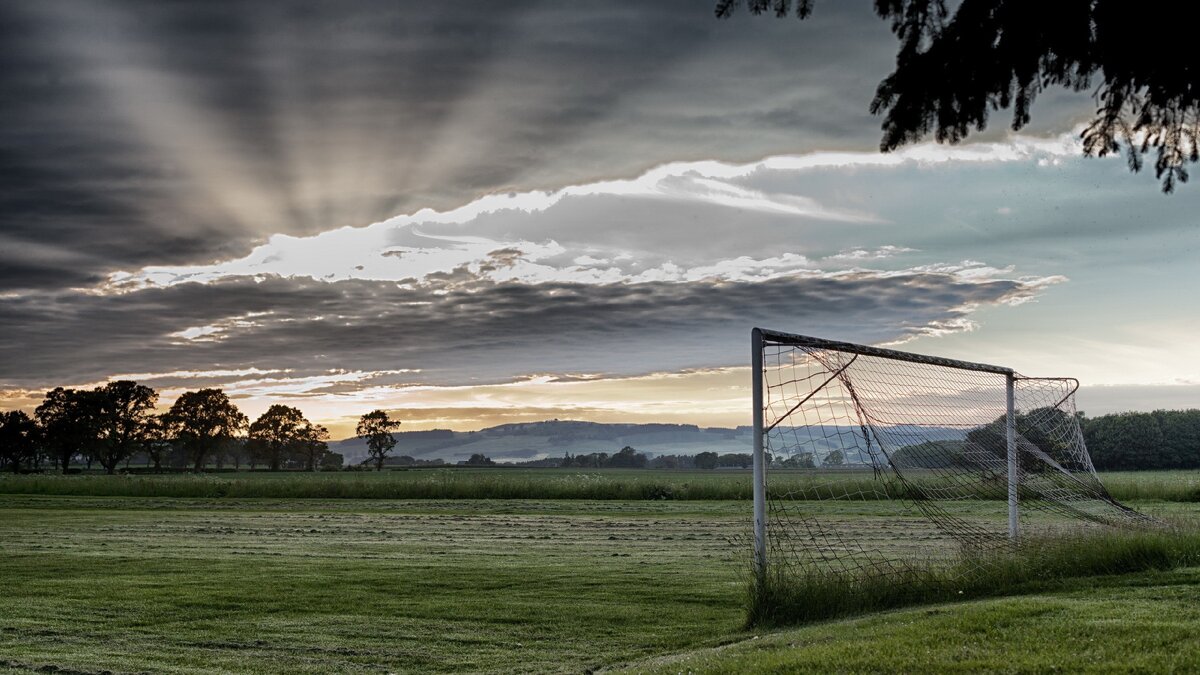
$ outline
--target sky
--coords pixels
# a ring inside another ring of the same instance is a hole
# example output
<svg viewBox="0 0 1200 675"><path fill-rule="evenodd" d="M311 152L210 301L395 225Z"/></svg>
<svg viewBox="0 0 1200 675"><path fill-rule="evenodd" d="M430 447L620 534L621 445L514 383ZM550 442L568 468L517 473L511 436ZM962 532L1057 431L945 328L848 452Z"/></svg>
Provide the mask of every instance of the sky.
<svg viewBox="0 0 1200 675"><path fill-rule="evenodd" d="M500 423L560 419L732 426L749 423L749 332L755 326L1010 366L1025 374L1079 378L1078 406L1089 414L1200 406L1200 321L1197 311L1200 192L1186 184L1164 196L1152 172L1129 174L1123 158L1084 158L1077 136L1096 105L1087 93L1045 92L1022 132L1012 133L1006 110L958 146L921 143L879 154L880 120L867 111L876 84L892 70L896 42L869 2L819 3L810 21L737 15L720 21L703 0L490 3L129 1L0 4L0 350L0 408L34 408L48 389L132 378L159 390L164 406L186 390L221 386L252 419L273 403L294 405L344 438L360 414L382 407L410 429L477 429Z"/></svg>

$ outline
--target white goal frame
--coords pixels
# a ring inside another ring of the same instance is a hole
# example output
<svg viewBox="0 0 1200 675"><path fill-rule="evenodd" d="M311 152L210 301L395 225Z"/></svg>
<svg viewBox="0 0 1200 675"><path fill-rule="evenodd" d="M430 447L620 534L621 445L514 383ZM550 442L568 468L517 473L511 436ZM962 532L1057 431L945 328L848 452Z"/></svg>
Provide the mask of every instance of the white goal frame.
<svg viewBox="0 0 1200 675"><path fill-rule="evenodd" d="M1006 450L1007 472L1008 538L1015 542L1019 536L1019 472L1017 452L1015 404L1015 382L1017 375L1012 368L925 355L770 330L755 327L751 332L751 362L753 429L753 497L754 565L756 578L761 582L767 573L768 558L767 469L765 458L764 399L764 376L763 349L765 345L774 344L815 348L958 369L1004 375L1006 384Z"/></svg>

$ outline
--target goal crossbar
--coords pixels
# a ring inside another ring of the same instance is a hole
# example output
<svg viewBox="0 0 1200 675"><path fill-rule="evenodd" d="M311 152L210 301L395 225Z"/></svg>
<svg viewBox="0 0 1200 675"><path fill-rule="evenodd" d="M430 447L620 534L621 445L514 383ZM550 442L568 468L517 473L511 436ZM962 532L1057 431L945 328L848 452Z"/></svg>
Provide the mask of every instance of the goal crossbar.
<svg viewBox="0 0 1200 675"><path fill-rule="evenodd" d="M994 373L1003 375L1014 374L1014 370L1007 367L965 361L852 343L829 340L820 338L765 329L755 328L754 330L761 338L761 344L789 345L836 351L890 359L959 369Z"/></svg>

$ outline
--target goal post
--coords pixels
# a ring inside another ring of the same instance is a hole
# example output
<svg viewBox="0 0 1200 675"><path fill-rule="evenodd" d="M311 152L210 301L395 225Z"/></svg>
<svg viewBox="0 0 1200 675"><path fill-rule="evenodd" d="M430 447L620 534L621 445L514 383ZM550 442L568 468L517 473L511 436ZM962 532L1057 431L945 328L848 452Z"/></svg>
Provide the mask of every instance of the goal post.
<svg viewBox="0 0 1200 675"><path fill-rule="evenodd" d="M751 331L753 434L753 556L756 581L763 581L770 565L890 574L919 559L1014 545L1022 532L1023 511L1029 510L1037 533L1060 526L1120 524L1146 518L1111 498L1097 476L1083 440L1073 396L1079 384L1072 378L1026 378L1010 368L756 328ZM866 501L872 505L863 518L848 519L820 501Z"/></svg>
<svg viewBox="0 0 1200 675"><path fill-rule="evenodd" d="M754 563L756 580L761 584L767 568L767 543L766 474L765 443L763 427L763 331L756 327L752 329L752 405L754 410L752 431L753 435L753 471Z"/></svg>

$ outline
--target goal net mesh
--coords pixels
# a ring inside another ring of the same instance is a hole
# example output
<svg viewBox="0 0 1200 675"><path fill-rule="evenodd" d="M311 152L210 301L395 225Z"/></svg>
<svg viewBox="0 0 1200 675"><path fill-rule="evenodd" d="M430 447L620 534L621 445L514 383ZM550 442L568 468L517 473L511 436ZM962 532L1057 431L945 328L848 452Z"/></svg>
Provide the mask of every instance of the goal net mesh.
<svg viewBox="0 0 1200 675"><path fill-rule="evenodd" d="M768 507L767 549L769 565L801 572L821 570L859 575L897 575L916 566L963 561L965 552L982 553L1011 546L1008 530L1007 369L984 365L981 370L945 365L956 362L928 357L923 363L878 355L823 346L795 344L770 337L763 342L763 432L768 461L766 478ZM1028 378L1015 375L1014 389L1019 511L1022 537L1051 536L1056 531L1139 524L1150 520L1113 499L1099 480L1084 443L1074 404L1075 380L1059 378Z"/></svg>

